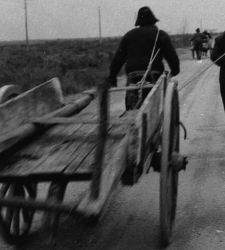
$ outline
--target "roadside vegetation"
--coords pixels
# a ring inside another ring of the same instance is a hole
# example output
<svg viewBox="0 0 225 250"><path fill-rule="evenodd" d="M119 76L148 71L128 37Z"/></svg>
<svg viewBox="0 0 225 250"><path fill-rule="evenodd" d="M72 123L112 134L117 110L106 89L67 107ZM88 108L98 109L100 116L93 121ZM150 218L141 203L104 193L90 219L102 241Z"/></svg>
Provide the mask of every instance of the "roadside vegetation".
<svg viewBox="0 0 225 250"><path fill-rule="evenodd" d="M119 42L120 38L104 38L101 45L97 39L56 40L48 41L36 41L31 43L28 51L23 43L4 43L0 44L0 86L7 84L19 84L24 91L44 82L55 76L59 77L62 84L62 88L65 95L76 93L93 86L103 81L104 77L106 77L108 72L108 67ZM176 48L181 48L188 47L191 35L187 34L188 35L180 35L172 36L173 43Z"/></svg>

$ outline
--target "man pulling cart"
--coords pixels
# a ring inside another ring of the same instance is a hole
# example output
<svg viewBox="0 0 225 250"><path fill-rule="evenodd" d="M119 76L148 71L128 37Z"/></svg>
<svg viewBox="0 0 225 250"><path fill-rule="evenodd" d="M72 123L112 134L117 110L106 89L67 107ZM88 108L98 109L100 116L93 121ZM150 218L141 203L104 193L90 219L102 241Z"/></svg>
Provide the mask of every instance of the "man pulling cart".
<svg viewBox="0 0 225 250"><path fill-rule="evenodd" d="M43 211L42 224L50 229L50 233L54 236L60 221L60 214L67 214L81 217L96 222L116 187L122 179L122 185L134 185L143 174L147 174L151 168L160 173L160 225L161 243L166 246L171 242L175 218L178 187L178 172L186 169L187 159L179 153L180 127L178 90L176 81L171 81L167 74L160 75L164 69L162 58L167 60L173 76L179 73L179 60L168 35L163 31L159 31L155 25L157 21L149 7L143 7L139 11L136 23L139 27L129 32L124 36L110 68L110 85L116 85L116 76L122 66L126 61L126 70L129 86L132 72L143 71L135 82L141 79L139 87L111 88L104 84L99 86L98 91L95 89L83 92L82 97L74 103L66 105L62 103L62 98L59 81L54 79L39 86L49 90L53 84L55 96L60 98L55 109L43 114L31 115L26 124L17 123L18 128L8 132L1 136L1 143L8 142L1 150L0 155L1 164L8 166L1 169L0 178L0 227L2 237L10 244L21 245L30 233L34 214L39 211ZM110 92L127 90L126 109L134 109L127 112L123 118L110 109L108 99ZM63 201L69 182L89 182L79 195L79 199L75 199L69 202ZM4 104L8 107L19 107L17 101L21 100L24 105L30 105L23 100L27 95L33 97L32 93L40 94L40 88L34 88L26 93ZM50 183L46 199L40 199L37 194L39 183ZM42 148L47 145L41 156L34 165L33 157L26 157L29 152L39 152L37 148ZM145 102L138 108L140 86L143 91L151 86L151 92L146 91ZM98 107L93 104L88 112L88 104L98 96ZM156 83L143 86L143 79L157 81ZM10 117L11 124L15 127L16 116L18 112ZM126 176L132 173L132 182L126 184ZM160 156L160 161L153 163L154 155ZM6 162L8 158L18 159L18 162ZM135 96L135 100L129 99L131 94ZM158 155L159 147L162 151ZM54 150L51 148L54 141ZM38 110L35 106L32 110ZM28 110L27 106L23 110Z"/></svg>
<svg viewBox="0 0 225 250"><path fill-rule="evenodd" d="M149 59L151 62L151 68L146 76L146 82L155 82L164 71L163 58L167 61L171 71L171 76L174 76L178 74L180 70L178 57L168 34L164 31L159 29L155 24L159 21L155 16L149 7L146 6L139 9L137 19L135 23L135 28L127 32L123 37L112 61L110 69L109 81L112 87L117 85L116 77L123 65L125 64L125 69L127 77L127 85L136 84L141 80L149 64ZM127 91L125 100L126 110L130 110L136 108L138 101L138 90L134 90L130 91ZM150 89L144 89L142 95L142 102L149 93ZM142 103L140 102L138 106Z"/></svg>

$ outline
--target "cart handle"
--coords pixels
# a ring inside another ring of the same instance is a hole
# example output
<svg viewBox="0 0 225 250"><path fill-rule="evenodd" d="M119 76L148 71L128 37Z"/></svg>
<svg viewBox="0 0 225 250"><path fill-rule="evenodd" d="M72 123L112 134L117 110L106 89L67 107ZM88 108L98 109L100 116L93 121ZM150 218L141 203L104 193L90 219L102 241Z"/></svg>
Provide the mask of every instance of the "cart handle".
<svg viewBox="0 0 225 250"><path fill-rule="evenodd" d="M108 91L111 92L118 92L122 91L135 90L139 90L140 88L145 89L151 88L155 85L154 84L148 83L147 84L142 86L143 87L135 85L133 87L132 85L123 87L117 87L109 88ZM82 94L86 94L93 93L93 89L89 90L87 90L82 92ZM97 90L96 91L97 93Z"/></svg>

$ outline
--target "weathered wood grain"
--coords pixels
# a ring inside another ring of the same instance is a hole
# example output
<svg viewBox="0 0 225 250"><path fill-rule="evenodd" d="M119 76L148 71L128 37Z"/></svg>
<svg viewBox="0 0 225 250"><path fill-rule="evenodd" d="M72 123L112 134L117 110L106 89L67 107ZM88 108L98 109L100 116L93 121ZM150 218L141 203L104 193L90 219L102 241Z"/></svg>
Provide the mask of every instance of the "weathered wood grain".
<svg viewBox="0 0 225 250"><path fill-rule="evenodd" d="M67 124L96 124L98 123L98 119L86 120L76 119L76 117L54 117L46 119L44 118L35 118L29 121L31 122L40 125L50 125Z"/></svg>
<svg viewBox="0 0 225 250"><path fill-rule="evenodd" d="M143 142L143 134L144 136L145 143L148 143L157 129L160 123L161 118L162 118L164 91L164 85L166 84L165 80L165 76L162 76L157 82L154 86L150 93L149 93L137 114L136 119L135 125L138 131L137 146L137 164L140 164L143 160L143 152L142 152L144 147ZM145 117L144 121L143 119L143 114ZM143 122L147 123L144 126ZM145 131L142 131L144 127Z"/></svg>
<svg viewBox="0 0 225 250"><path fill-rule="evenodd" d="M123 110L116 110L112 112L111 112L109 117L108 132L106 147L105 151L104 158L105 163L107 163L106 158L109 160L108 156L112 157L113 153L114 145L116 148L116 146L123 138L126 133L129 126L130 122L134 120L134 112L132 111L126 112L124 116L120 117L124 112ZM89 171L93 165L94 163L94 151L92 151L88 156L78 163L76 160L76 164L80 166L78 170L81 171ZM67 169L68 173L69 171L73 171L71 167L71 166Z"/></svg>
<svg viewBox="0 0 225 250"><path fill-rule="evenodd" d="M76 159L75 158L84 156L89 153L90 150L95 147L95 143L97 138L97 126L85 125L84 125L75 133L74 138L76 139L70 141L62 147L61 148L59 152L49 157L45 163L44 164L44 168L51 169L64 170L72 160ZM87 140L91 137L93 137L91 141ZM76 138L77 134L79 136L77 141Z"/></svg>
<svg viewBox="0 0 225 250"><path fill-rule="evenodd" d="M62 92L59 80L57 78L53 78L53 79L38 86L21 94L14 98L0 105L0 129L1 127L0 135L18 128L21 125L26 123L30 118L35 117L39 117L43 115L51 112L63 106L63 99Z"/></svg>
<svg viewBox="0 0 225 250"><path fill-rule="evenodd" d="M121 142L117 148L116 152L113 156L112 161L108 163L106 167L104 168L100 182L100 186L99 195L97 199L93 199L91 195L90 190L89 191L88 189L86 194L78 205L78 206L76 210L80 213L86 216L86 217L99 216L111 194L114 189L117 185L126 166L127 148L127 135Z"/></svg>
<svg viewBox="0 0 225 250"><path fill-rule="evenodd" d="M99 195L100 190L100 183L102 174L103 166L102 166L104 158L106 139L107 141L108 127L109 107L108 109L109 103L108 88L104 86L100 85L99 84L98 91L98 102L99 118L98 116L99 121L97 135L97 143L95 151L94 168L92 172L93 175L92 180L90 185L91 197L96 199Z"/></svg>
<svg viewBox="0 0 225 250"><path fill-rule="evenodd" d="M144 113L146 114L147 126L147 140L154 132L156 127L159 121L162 110L163 99L164 91L164 79L165 78L161 77L154 86L151 91L146 98L143 104L139 110L136 117L136 126L141 128L142 126L142 117Z"/></svg>
<svg viewBox="0 0 225 250"><path fill-rule="evenodd" d="M116 153L111 155L111 159L103 171L101 181L99 192L99 196L95 197L92 196L90 190L88 190L86 195L79 205L77 209L87 216L98 216L101 212L106 202L116 185L126 167L127 160L129 156L128 155L129 144L134 142L135 145L132 149L132 154L136 155L135 160L135 165L143 164L143 160L145 147L146 143L152 136L155 132L158 127L159 122L161 118L163 100L164 90L164 79L162 76L156 84L145 100L143 104L135 117L137 118L134 123L128 131L125 137L117 148Z"/></svg>
<svg viewBox="0 0 225 250"><path fill-rule="evenodd" d="M66 144L69 140L69 136L73 134L81 126L75 125L77 126L61 126L56 127L49 132L51 133L44 134L37 140L29 144L25 147L21 149L14 153L12 158L4 159L0 158L3 165L0 174L14 174L19 175L28 174L34 172L48 171L48 169L44 170L42 165L51 155L55 154L60 151L62 146Z"/></svg>
<svg viewBox="0 0 225 250"><path fill-rule="evenodd" d="M18 128L6 133L1 136L0 137L0 153L13 146L18 143L18 144L22 142L25 138L31 137L36 133L37 133L41 130L46 129L52 126L54 124L49 124L45 126L44 127L37 124L32 123L28 123L18 127ZM41 118L46 119L56 116L70 116L75 114L85 107L90 103L94 96L90 95L85 95L84 97L78 100L74 103L66 106L50 113L49 113Z"/></svg>
<svg viewBox="0 0 225 250"><path fill-rule="evenodd" d="M106 166L114 154L117 148L117 147L126 134L128 126L125 124L120 125L122 126L109 126L108 134L105 149L103 166ZM72 173L75 171L79 173L92 171L94 167L95 163L94 159L95 155L94 146L93 148L88 154L84 155L78 155L81 157L76 157L76 158L72 160L68 167L65 171L67 173ZM75 166L77 167L75 169L74 165Z"/></svg>
<svg viewBox="0 0 225 250"><path fill-rule="evenodd" d="M94 95L92 94L86 95L88 94L86 94L73 103L68 104L63 107L52 112L47 114L40 117L40 120L45 120L50 119L54 117L67 117L78 113L90 104L90 102L94 99ZM28 121L35 122L35 119L31 119Z"/></svg>
<svg viewBox="0 0 225 250"><path fill-rule="evenodd" d="M123 91L134 90L138 90L140 87L136 85L135 86L131 86L117 87L113 87L108 89L109 92L118 92ZM150 89L155 85L151 84L147 84L145 85L144 86L143 84L142 89L149 89L150 87ZM91 89L92 90L87 90L83 92L88 94L93 91L97 92L97 90Z"/></svg>

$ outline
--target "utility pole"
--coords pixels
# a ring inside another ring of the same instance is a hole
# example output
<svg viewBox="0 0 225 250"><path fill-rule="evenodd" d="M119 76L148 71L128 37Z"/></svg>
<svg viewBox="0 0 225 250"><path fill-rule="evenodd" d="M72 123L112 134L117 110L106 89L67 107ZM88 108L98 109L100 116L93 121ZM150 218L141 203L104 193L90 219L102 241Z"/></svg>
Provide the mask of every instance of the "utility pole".
<svg viewBox="0 0 225 250"><path fill-rule="evenodd" d="M29 44L28 29L28 22L27 7L27 0L24 0L24 8L25 22L25 27L26 41L26 47L28 51L29 49Z"/></svg>
<svg viewBox="0 0 225 250"><path fill-rule="evenodd" d="M101 46L102 42L102 34L101 19L101 9L102 8L98 7L98 19L99 33L99 43Z"/></svg>

